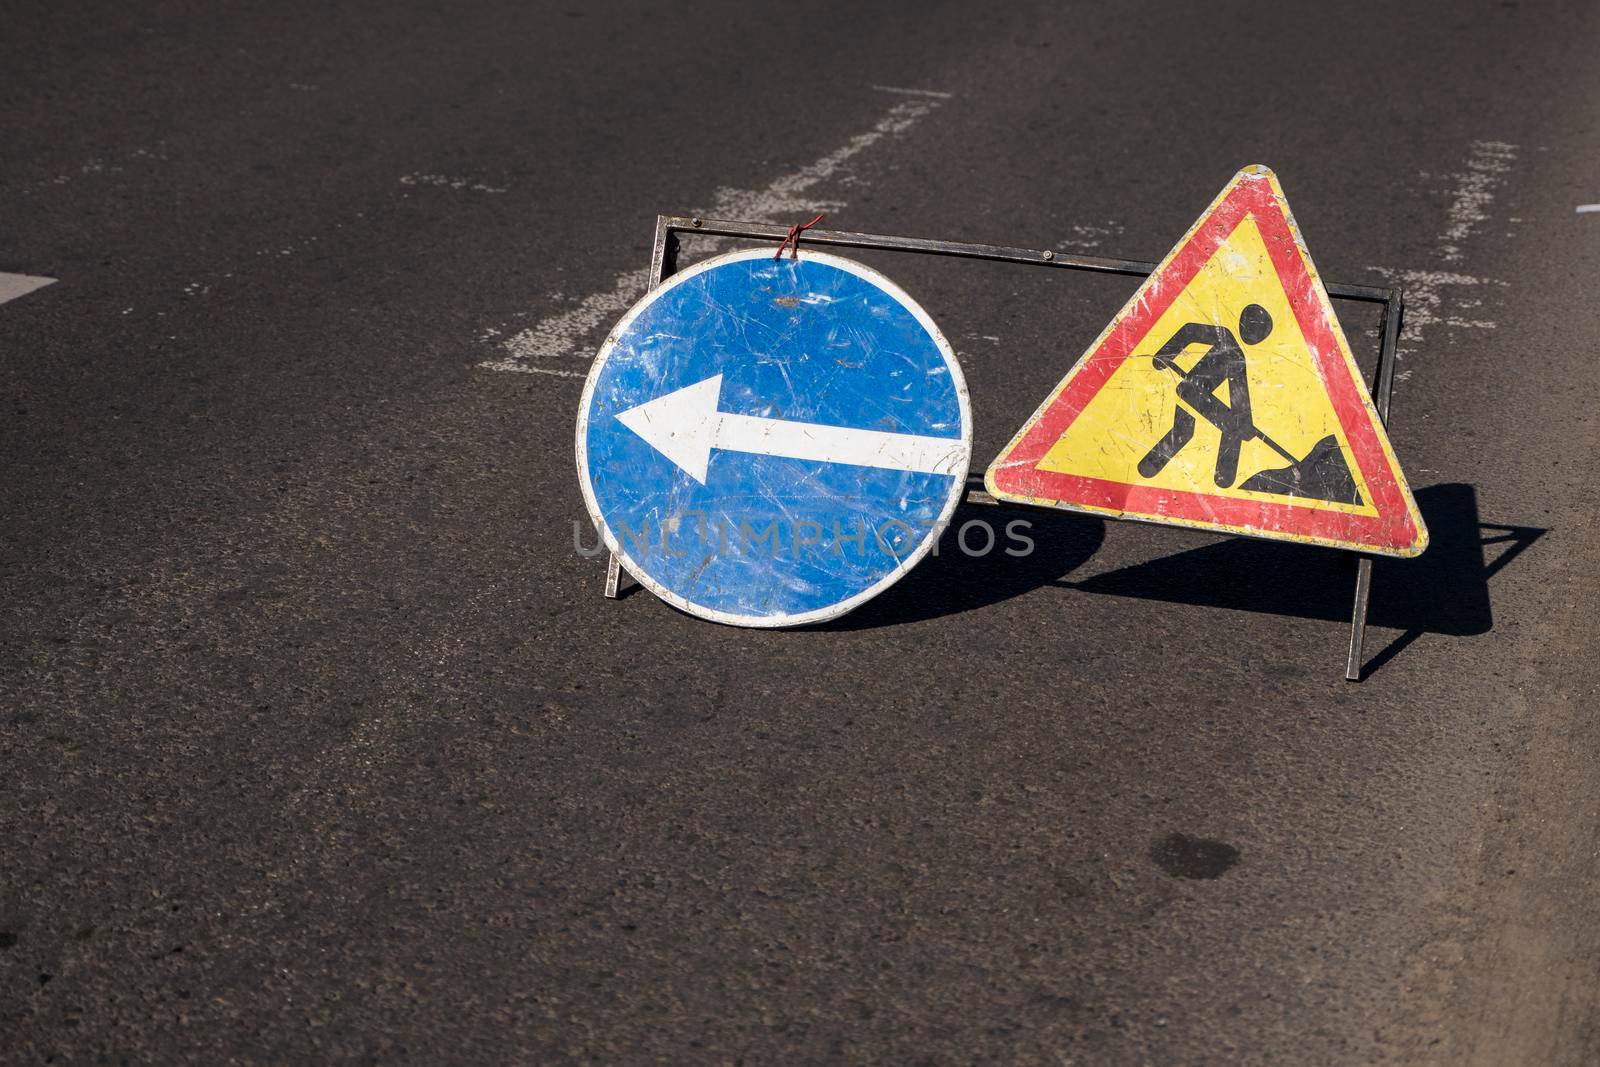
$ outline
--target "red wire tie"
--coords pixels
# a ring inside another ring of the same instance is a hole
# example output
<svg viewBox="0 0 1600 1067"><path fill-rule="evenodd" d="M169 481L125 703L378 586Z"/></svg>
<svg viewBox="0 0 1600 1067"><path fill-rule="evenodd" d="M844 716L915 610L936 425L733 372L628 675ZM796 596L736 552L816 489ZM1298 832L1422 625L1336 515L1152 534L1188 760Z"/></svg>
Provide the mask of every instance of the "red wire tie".
<svg viewBox="0 0 1600 1067"><path fill-rule="evenodd" d="M775 261L780 259L786 247L790 249L792 259L798 259L798 248L800 236L804 231L816 225L824 219L825 214L818 214L809 222L802 224L791 225L786 236L774 255Z"/></svg>

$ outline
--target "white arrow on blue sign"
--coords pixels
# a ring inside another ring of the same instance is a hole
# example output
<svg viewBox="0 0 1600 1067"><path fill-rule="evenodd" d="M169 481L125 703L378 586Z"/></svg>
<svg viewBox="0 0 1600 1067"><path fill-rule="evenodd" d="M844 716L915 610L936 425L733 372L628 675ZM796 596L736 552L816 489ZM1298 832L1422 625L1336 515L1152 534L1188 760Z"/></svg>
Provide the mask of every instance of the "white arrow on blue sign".
<svg viewBox="0 0 1600 1067"><path fill-rule="evenodd" d="M970 458L971 418L965 383L948 343L924 310L885 277L858 263L814 251L775 261L771 251L758 249L717 256L676 273L627 312L604 344L586 380L577 430L577 461L585 503L606 544L642 584L685 612L724 623L768 628L834 619L888 588L931 549L962 495Z"/></svg>

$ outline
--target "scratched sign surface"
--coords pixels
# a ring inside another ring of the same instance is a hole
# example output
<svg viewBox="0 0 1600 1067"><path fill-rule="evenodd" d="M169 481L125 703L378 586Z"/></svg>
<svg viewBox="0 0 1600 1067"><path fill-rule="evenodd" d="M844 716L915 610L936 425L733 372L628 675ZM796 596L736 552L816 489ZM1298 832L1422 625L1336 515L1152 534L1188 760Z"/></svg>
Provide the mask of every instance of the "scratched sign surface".
<svg viewBox="0 0 1600 1067"><path fill-rule="evenodd" d="M1265 167L1250 167L1238 173L987 470L986 485L1000 499L1409 557L1426 549L1426 529L1275 176Z"/></svg>
<svg viewBox="0 0 1600 1067"><path fill-rule="evenodd" d="M751 626L799 625L839 616L890 586L932 547L963 491L970 455L971 419L965 384L950 346L925 312L887 279L858 263L813 251L775 261L769 249L715 256L673 276L630 309L607 338L587 378L577 429L577 462L585 503L604 541L641 583L683 611L721 622Z"/></svg>

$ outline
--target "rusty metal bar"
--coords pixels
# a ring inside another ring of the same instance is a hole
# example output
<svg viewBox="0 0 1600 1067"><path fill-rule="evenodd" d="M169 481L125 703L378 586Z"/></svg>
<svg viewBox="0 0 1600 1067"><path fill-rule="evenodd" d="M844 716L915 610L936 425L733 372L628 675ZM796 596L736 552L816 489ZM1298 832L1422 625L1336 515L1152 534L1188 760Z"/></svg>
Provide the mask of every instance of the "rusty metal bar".
<svg viewBox="0 0 1600 1067"><path fill-rule="evenodd" d="M1153 262L1124 260L1018 247L944 241L889 235L817 229L806 230L800 238L801 243L865 249L912 252L931 255L1017 263L1134 276L1149 276L1159 264ZM719 237L782 240L788 232L784 226L678 216L658 218L658 230L664 223L669 231ZM1327 284L1329 296L1367 302L1387 302L1392 291L1384 288L1357 285Z"/></svg>

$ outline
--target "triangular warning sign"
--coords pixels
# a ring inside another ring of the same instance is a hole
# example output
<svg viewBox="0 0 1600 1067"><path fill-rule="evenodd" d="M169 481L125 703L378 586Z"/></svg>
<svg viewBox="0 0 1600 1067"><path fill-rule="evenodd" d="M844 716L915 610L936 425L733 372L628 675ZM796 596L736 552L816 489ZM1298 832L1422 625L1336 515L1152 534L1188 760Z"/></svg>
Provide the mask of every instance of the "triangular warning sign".
<svg viewBox="0 0 1600 1067"><path fill-rule="evenodd" d="M1275 176L1263 166L1241 170L1104 331L988 469L985 484L998 499L1400 556L1419 555L1427 545L1426 529Z"/></svg>

